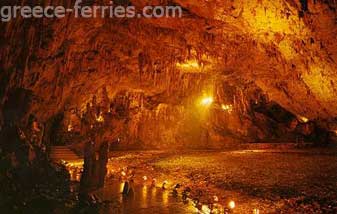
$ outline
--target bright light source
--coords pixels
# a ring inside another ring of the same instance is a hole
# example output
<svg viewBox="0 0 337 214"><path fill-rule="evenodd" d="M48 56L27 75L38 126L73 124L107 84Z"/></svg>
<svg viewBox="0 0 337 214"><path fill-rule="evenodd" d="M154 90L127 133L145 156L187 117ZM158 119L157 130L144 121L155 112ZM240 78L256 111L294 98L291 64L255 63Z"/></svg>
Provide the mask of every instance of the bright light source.
<svg viewBox="0 0 337 214"><path fill-rule="evenodd" d="M143 176L143 180L146 181L147 181L148 177L147 179L147 176Z"/></svg>
<svg viewBox="0 0 337 214"><path fill-rule="evenodd" d="M213 99L212 97L205 97L207 98L203 98L201 102L202 105L208 106L212 104L214 100Z"/></svg>
<svg viewBox="0 0 337 214"><path fill-rule="evenodd" d="M310 120L307 118L302 116L298 116L298 120L302 123L306 123Z"/></svg>
<svg viewBox="0 0 337 214"><path fill-rule="evenodd" d="M230 201L228 205L230 209L234 209L235 207L235 202L234 201Z"/></svg>

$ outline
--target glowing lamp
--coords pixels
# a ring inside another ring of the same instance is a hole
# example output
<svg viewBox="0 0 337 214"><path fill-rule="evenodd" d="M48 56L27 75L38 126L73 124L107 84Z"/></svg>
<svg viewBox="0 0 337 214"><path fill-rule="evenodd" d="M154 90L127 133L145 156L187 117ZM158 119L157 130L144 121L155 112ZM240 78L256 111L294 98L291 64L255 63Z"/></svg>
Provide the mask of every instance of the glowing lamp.
<svg viewBox="0 0 337 214"><path fill-rule="evenodd" d="M95 120L100 123L104 122L104 117L101 115Z"/></svg>
<svg viewBox="0 0 337 214"><path fill-rule="evenodd" d="M253 212L253 214L260 214L259 209L254 209Z"/></svg>
<svg viewBox="0 0 337 214"><path fill-rule="evenodd" d="M306 123L310 120L307 118L302 116L298 116L298 120L302 123Z"/></svg>
<svg viewBox="0 0 337 214"><path fill-rule="evenodd" d="M213 102L214 101L212 97L205 97L207 98L203 98L201 102L202 105L207 106L211 105Z"/></svg>
<svg viewBox="0 0 337 214"><path fill-rule="evenodd" d="M73 127L70 123L67 128L68 133L69 132L73 131Z"/></svg>
<svg viewBox="0 0 337 214"><path fill-rule="evenodd" d="M235 202L234 201L230 201L228 204L228 205L230 209L234 209L235 207Z"/></svg>

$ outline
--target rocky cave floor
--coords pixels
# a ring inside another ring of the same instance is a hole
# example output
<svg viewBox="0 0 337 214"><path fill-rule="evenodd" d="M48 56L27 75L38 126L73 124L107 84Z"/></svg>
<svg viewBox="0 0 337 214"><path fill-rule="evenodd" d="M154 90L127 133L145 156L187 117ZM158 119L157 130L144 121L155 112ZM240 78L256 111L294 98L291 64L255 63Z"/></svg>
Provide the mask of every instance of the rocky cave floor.
<svg viewBox="0 0 337 214"><path fill-rule="evenodd" d="M172 197L182 198L183 192L189 189L188 197L192 201L199 201L201 213L206 213L211 204L221 204L225 209L230 201L235 201L235 208L229 212L238 213L337 213L337 149L290 149L258 150L218 151L190 151L178 152L151 151L111 152L108 168L108 184L118 181L123 182L132 178L135 186L152 186L155 178L157 188ZM172 191L177 184L181 185L176 194ZM104 190L109 192L109 185L107 185ZM163 182L167 182L163 191ZM114 203L117 207L123 205ZM204 205L208 206L206 211Z"/></svg>

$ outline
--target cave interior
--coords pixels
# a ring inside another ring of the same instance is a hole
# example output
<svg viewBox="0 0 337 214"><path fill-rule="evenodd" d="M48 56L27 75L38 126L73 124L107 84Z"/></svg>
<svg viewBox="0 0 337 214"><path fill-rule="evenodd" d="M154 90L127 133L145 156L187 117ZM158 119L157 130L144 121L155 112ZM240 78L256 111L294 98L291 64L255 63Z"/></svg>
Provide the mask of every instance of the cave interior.
<svg viewBox="0 0 337 214"><path fill-rule="evenodd" d="M23 209L41 210L41 200L48 201L48 207L54 207L55 203L34 190L63 187L53 198L71 197L65 186L78 182L80 198L87 202L79 207L92 206L92 191L104 186L108 176L116 178L118 174L124 182L150 180L154 182L144 167L147 160L166 160L168 155L197 156L209 155L212 160L219 160L219 168L212 168L210 172L226 170L225 165L233 160L234 166L242 158L221 160L219 152L256 150L267 153L257 156L257 166L261 162L262 167L274 161L287 165L292 162L304 163L298 169L315 166L315 154L320 151L322 166L309 170L325 169L327 177L321 186L332 188L329 198L318 196L318 208L312 203L302 208L297 202L290 205L264 206L259 197L273 202L296 198L300 187L285 181L285 190L273 198L262 184L253 186L267 191L254 195L241 185L227 187L236 194L240 190L241 208L234 209L235 205L220 190L216 199L230 205L227 212L247 213L252 204L258 204L260 211L254 207L254 213L272 213L278 209L294 212L311 213L308 209L330 213L337 211L336 198L336 185L337 153L335 147L337 143L337 2L333 0L254 0L250 1L188 0L120 0L113 3L117 5L133 5L138 10L147 5L179 6L184 9L181 18L75 18L69 14L63 18L26 18L18 17L8 22L0 22L0 148L2 171L1 184L11 184L0 193L0 209ZM0 5L61 5L70 8L76 1L40 1L16 0L12 1L2 1ZM292 151L309 153L310 161L294 156L289 159L271 155L268 150L288 154ZM155 168L156 181L163 177L175 176L168 169L177 162L166 163L158 162L156 167L168 164L167 171ZM202 213L216 213L211 206L199 205L194 206ZM86 0L81 3L89 6L106 3L107 1ZM177 176L178 183L199 182L198 177L187 181ZM308 181L322 178L305 171ZM26 194L19 196L14 193L19 189L26 189ZM132 210L124 213L137 213L137 206L131 205ZM203 180L221 190L211 179ZM132 158L139 168L131 170ZM67 157L67 152L77 156L78 160ZM133 171L145 171L147 177ZM188 173L202 173L191 168ZM166 181L158 185L165 190ZM253 169L248 160L241 160ZM274 174L274 180L283 179ZM34 185L25 184L29 179ZM75 171L83 176L72 175ZM197 158L190 161L195 165ZM64 201L77 201L68 198ZM217 179L224 182L224 178Z"/></svg>

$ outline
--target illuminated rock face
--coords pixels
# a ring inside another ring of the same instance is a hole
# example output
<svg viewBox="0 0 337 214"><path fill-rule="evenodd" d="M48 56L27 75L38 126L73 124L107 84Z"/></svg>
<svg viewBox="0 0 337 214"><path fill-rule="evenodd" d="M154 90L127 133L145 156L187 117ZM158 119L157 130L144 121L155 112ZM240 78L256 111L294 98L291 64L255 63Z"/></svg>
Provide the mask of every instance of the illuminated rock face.
<svg viewBox="0 0 337 214"><path fill-rule="evenodd" d="M18 19L7 24L1 24L0 81L0 93L3 109L12 89L22 88L30 92L31 100L26 115L33 114L42 122L57 127L59 133L76 130L82 134L92 128L83 129L81 115L86 115L88 102L92 105L93 96L97 97L97 107L91 115L105 131L104 138L111 140L120 139L125 145L164 148L170 147L207 148L218 148L237 142L251 142L267 140L294 140L302 128L295 118L323 121L325 129L333 129L333 119L337 117L337 98L336 73L337 50L335 46L337 34L335 4L308 0L308 11L302 11L303 5L296 0L257 1L176 0L172 1L185 8L184 17L180 19L83 19L66 18L58 20L44 19L38 20ZM146 1L132 0L133 4L140 8ZM113 119L109 120L98 114L107 114L113 108L114 112L109 115ZM52 122L60 112L63 116L56 122ZM159 4L156 0L150 4ZM278 115L287 115L280 119Z"/></svg>

